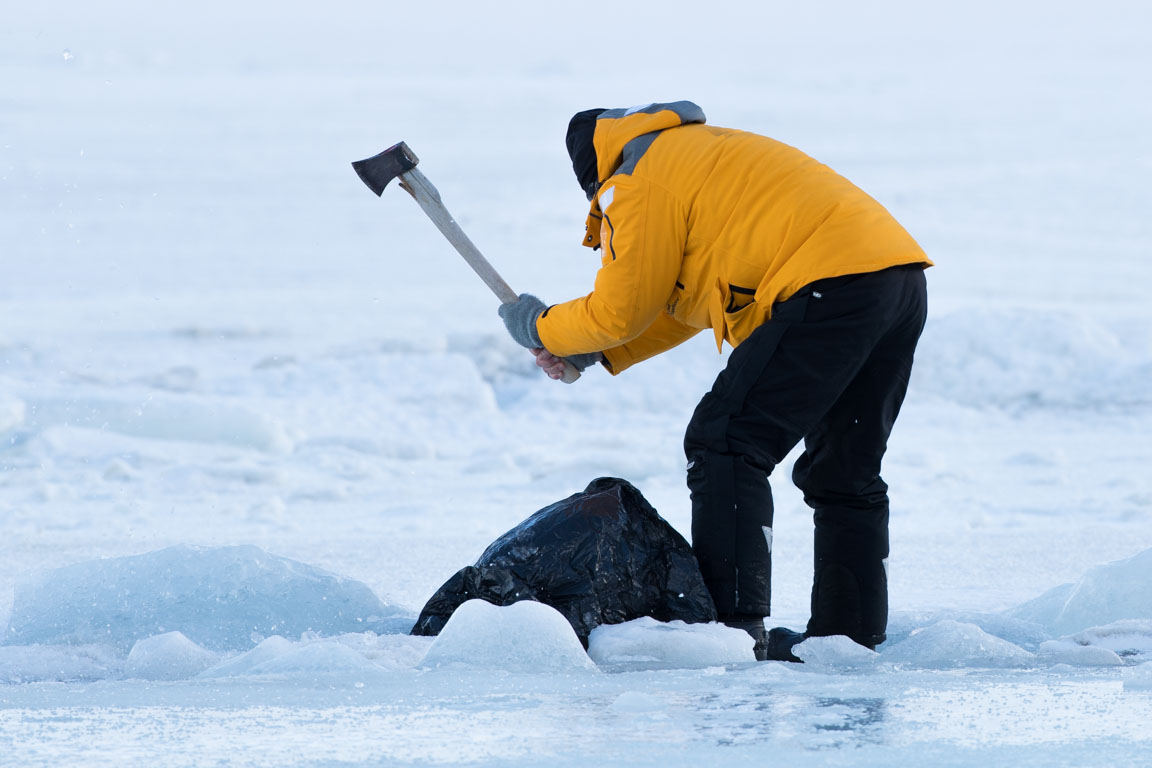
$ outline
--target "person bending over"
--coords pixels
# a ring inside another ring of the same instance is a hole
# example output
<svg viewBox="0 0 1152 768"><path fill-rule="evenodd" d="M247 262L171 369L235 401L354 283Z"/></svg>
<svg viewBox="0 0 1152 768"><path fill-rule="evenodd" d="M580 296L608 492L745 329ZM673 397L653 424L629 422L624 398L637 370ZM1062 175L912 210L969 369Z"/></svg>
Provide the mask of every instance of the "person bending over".
<svg viewBox="0 0 1152 768"><path fill-rule="evenodd" d="M499 309L510 333L553 379L562 376L564 358L581 369L600 362L613 376L710 328L719 350L726 340L734 351L688 423L684 444L692 509L692 545L721 621L753 635L756 658L798 661L791 648L808 636L844 635L871 649L884 641L887 621L888 489L880 474L886 443L905 396L915 349L927 315L925 270L933 262L883 206L839 174L791 146L755 133L707 125L698 105L682 101L621 109L587 109L571 118L565 142L577 177L591 204L583 244L601 251L602 266L588 295L549 307L530 293ZM805 446L791 477L814 512L815 532L811 617L804 632L763 626L770 609L773 506L768 476L802 438Z"/></svg>

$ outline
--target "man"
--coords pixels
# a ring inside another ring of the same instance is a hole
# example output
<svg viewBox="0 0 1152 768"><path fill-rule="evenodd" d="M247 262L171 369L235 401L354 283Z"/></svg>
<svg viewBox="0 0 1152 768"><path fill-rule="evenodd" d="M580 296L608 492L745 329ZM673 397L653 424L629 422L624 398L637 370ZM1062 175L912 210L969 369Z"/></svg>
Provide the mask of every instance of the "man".
<svg viewBox="0 0 1152 768"><path fill-rule="evenodd" d="M590 295L550 307L528 293L499 311L514 339L531 350L550 377L559 379L566 359L580 369L598 361L614 375L711 327L718 349L726 339L734 349L727 364L696 409L686 433L693 547L721 620L752 634L757 658L798 661L791 648L807 636L845 635L869 649L884 641L887 618L888 497L879 466L903 398L926 312L924 269L932 264L920 247L880 204L835 172L792 147L756 134L708 126L698 105L682 102L577 113L568 125L567 144L577 177L591 202L584 245L602 250L602 265ZM792 478L815 513L815 563L810 620L804 633L779 628L766 632L762 618L769 615L773 509L768 474L802 438L806 449L795 465Z"/></svg>

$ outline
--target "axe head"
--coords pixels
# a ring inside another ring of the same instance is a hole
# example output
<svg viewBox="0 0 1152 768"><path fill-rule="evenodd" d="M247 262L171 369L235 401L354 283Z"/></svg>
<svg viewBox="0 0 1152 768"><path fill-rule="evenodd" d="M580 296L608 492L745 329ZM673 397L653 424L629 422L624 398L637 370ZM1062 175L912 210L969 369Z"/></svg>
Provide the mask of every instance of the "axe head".
<svg viewBox="0 0 1152 768"><path fill-rule="evenodd" d="M371 191L380 196L389 182L404 173L415 168L419 161L417 157L403 141L372 157L352 163L353 168Z"/></svg>

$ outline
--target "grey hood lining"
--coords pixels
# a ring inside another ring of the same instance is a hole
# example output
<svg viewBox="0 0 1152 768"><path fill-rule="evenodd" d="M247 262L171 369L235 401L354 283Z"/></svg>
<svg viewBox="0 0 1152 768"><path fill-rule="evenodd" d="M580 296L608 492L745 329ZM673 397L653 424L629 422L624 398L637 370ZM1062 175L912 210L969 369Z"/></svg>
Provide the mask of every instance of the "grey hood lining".
<svg viewBox="0 0 1152 768"><path fill-rule="evenodd" d="M671 111L675 113L681 118L682 124L695 123L704 123L706 119L703 110L697 105L690 101L678 101L669 103L655 103L627 108L613 109L607 110L599 115L598 119L617 119L633 114L654 114L664 111Z"/></svg>

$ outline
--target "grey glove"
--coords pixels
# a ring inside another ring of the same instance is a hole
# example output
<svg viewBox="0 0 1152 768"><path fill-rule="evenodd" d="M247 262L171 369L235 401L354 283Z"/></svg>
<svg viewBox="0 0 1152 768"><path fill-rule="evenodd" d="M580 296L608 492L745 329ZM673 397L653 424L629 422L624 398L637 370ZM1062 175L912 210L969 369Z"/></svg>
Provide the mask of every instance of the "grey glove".
<svg viewBox="0 0 1152 768"><path fill-rule="evenodd" d="M519 344L529 349L544 348L536 328L536 321L547 307L540 299L530 294L520 294L518 302L501 304L498 311L513 339Z"/></svg>
<svg viewBox="0 0 1152 768"><path fill-rule="evenodd" d="M603 357L600 352L587 353L572 355L564 358L567 362L571 363L578 371L582 372L589 367L602 361Z"/></svg>

